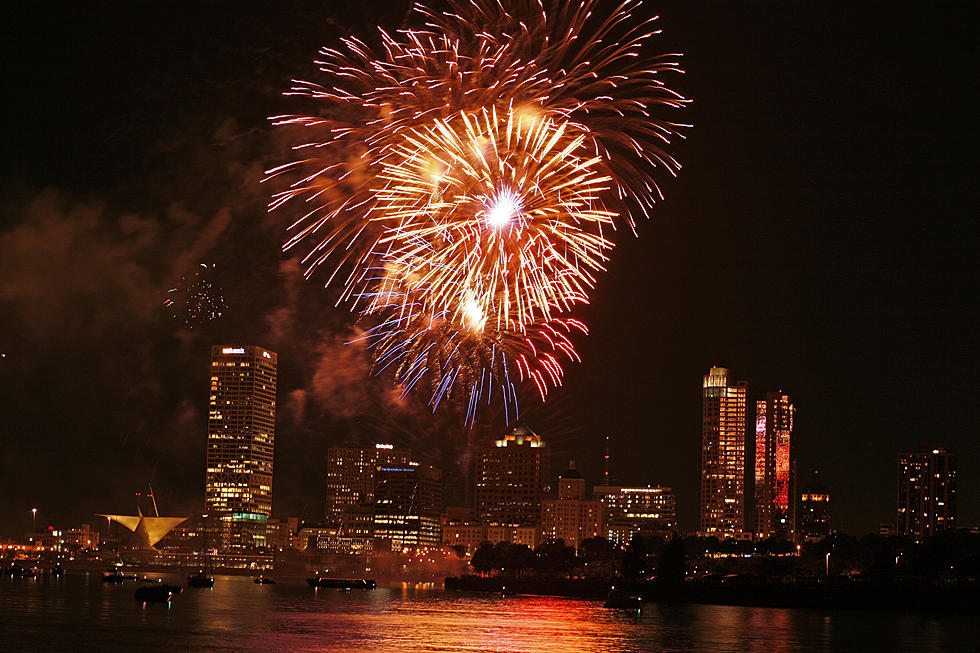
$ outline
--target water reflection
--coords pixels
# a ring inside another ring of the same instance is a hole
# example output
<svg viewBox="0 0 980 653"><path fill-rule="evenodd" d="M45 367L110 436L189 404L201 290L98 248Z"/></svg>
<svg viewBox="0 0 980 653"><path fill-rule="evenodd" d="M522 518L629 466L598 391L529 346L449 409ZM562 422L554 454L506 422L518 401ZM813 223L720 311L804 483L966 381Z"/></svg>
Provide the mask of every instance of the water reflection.
<svg viewBox="0 0 980 653"><path fill-rule="evenodd" d="M255 585L250 578L218 576L213 590L188 588L169 604L135 602L136 583L106 584L96 577L70 573L57 582L0 580L0 638L3 650L75 650L81 645L90 650L353 651L517 651L529 653L557 653L567 651L798 651L881 650L933 651L966 649L973 645L972 622L968 616L926 617L884 613L806 611L700 605L647 604L641 614L604 610L599 602L543 597L522 597L455 593L427 587L401 587L368 591L313 590L300 581L281 581L274 585ZM183 583L179 576L164 576L168 582Z"/></svg>

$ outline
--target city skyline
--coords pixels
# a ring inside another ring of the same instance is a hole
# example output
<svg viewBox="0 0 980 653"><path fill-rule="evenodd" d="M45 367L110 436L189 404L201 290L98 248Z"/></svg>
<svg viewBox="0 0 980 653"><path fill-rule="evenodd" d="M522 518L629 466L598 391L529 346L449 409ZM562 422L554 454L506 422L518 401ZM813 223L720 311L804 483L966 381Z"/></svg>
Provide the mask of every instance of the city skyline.
<svg viewBox="0 0 980 653"><path fill-rule="evenodd" d="M575 343L582 357L542 409L526 400L520 418L548 441L558 470L572 457L591 484L602 474L603 437L610 434L613 483L670 486L678 497L677 518L685 532L697 528L700 378L710 365L724 365L748 381L748 405L781 387L796 403L800 473L819 467L834 497L835 518L845 532L869 532L894 517L895 456L927 442L960 455L960 523L979 523L975 384L956 373L976 365L971 239L963 237L968 185L949 131L960 124L961 104L953 100L958 55L954 17L909 16L868 7L767 5L703 8L659 2L665 51L687 52L679 88L695 100L684 117L695 125L676 154L685 167L649 220L638 221L639 239L622 238L585 314L592 332ZM107 8L71 9L54 21L33 6L11 8L8 42L15 129L0 171L4 191L0 254L0 337L4 456L0 463L0 532L19 535L37 506L40 520L85 522L95 510L129 510L133 491L151 480L173 514L192 514L200 505L208 406L200 385L211 345L224 342L261 343L282 356L276 462L274 513L316 516L322 509L323 453L331 446L396 441L445 470L447 486L457 485L468 440L498 436L507 429L497 423L471 434L455 414L418 410L370 372L348 313L336 310L319 283L304 281L299 260L279 253L283 225L264 213L268 195L257 179L281 147L265 119L284 110L281 92L290 78L309 70L315 51L341 34L400 24L408 4L366 3L339 17L297 6L239 10L233 26L222 7L118 13ZM190 327L163 307L169 291L204 262L225 303L219 319ZM944 64L919 55L921 40ZM65 49L72 51L76 65L63 66Z"/></svg>
<svg viewBox="0 0 980 653"><path fill-rule="evenodd" d="M703 378L702 439L705 450L700 479L702 520L698 535L761 539L772 536L796 539L797 510L813 513L814 504L821 510L816 521L833 531L840 530L827 511L829 494L798 490L794 438L791 446L795 408L786 392L768 392L757 403L754 429L747 428L747 382L734 380L728 369L713 365ZM268 520L271 516L272 474L278 355L261 347L216 345L211 346L208 451L204 509L218 517L238 521ZM570 518L555 511L561 498L589 502L613 493L670 492L670 488L649 489L654 479L641 479L648 489L604 485L609 467L608 438L603 438L602 473L589 483L576 471L573 457L568 471L551 475L551 455L541 437L522 423L477 454L471 482L477 487L470 510L498 537L505 537L506 529L533 525L544 539L557 533ZM326 519L348 535L365 536L378 530L376 508L364 513L363 508L374 503L376 477L413 471L438 474L440 503L444 508L457 509L442 501L441 470L411 461L411 451L385 442L366 447L330 447L324 460ZM899 455L898 518L890 525L901 535L928 536L955 523L957 455L941 449ZM495 474L513 466L519 478L541 484L539 489L515 487L531 519L498 520L486 510L507 511L509 503ZM935 510L935 487L915 482L937 464L952 479L934 482L945 498L938 526L928 524L928 510ZM676 498L670 493L670 508L662 515L651 515L656 523L672 523ZM427 509L429 531L437 529L433 504ZM704 501L719 491L720 512ZM648 532L661 534L694 532L661 527ZM492 496L480 492L489 479L497 488ZM619 533L610 540L623 545L627 539ZM710 482L711 477L725 481L720 489ZM746 458L747 449L754 448L754 463ZM407 528L403 523L386 528ZM256 457L254 471L249 457ZM419 537L417 523L411 530Z"/></svg>

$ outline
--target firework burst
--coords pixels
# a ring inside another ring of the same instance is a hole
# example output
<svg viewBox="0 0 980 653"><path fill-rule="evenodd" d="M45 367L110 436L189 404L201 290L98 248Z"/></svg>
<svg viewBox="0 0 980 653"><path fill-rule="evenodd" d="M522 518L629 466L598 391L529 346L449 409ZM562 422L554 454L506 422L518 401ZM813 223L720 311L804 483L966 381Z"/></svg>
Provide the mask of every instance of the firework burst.
<svg viewBox="0 0 980 653"><path fill-rule="evenodd" d="M172 318L191 328L220 318L227 309L221 289L208 278L214 271L214 265L200 264L200 269L191 276L182 278L177 285L169 290L162 304Z"/></svg>
<svg viewBox="0 0 980 653"><path fill-rule="evenodd" d="M674 175L680 166L664 149L683 125L660 118L662 111L682 107L686 100L663 83L665 73L679 72L678 55L646 56L647 43L656 35L655 20L635 20L639 2L628 0L603 18L595 1L472 0L452 3L444 14L417 3L413 13L423 28L380 33L380 51L355 38L343 39L343 49L324 48L317 62L329 80L322 84L296 81L287 95L305 96L317 104L315 115L277 115L272 122L307 133L295 148L299 159L269 171L268 177L289 180L273 197L270 208L301 207L283 249L303 251L307 277L327 263L327 284L339 287L339 299L372 323L366 334L379 370L391 370L406 392L426 384L433 406L454 393L468 397L470 422L481 397L488 401L497 393L516 409L515 384L532 380L542 398L562 380L562 361L578 360L568 334L586 327L569 315L575 304L586 303L613 245L610 234L620 220L633 228L632 208L646 214L660 196L660 174Z"/></svg>
<svg viewBox="0 0 980 653"><path fill-rule="evenodd" d="M370 219L382 229L378 244L385 271L374 288L366 313L374 312L378 305L391 306L391 286L408 286L402 296L412 297L413 310L431 315L449 310L455 323L494 316L494 327L514 329L567 312L573 304L584 301L612 243L601 234L617 215L601 207L600 194L609 188L610 178L595 171L600 160L584 151L584 134L568 135L565 124L508 110L502 117L485 109L477 114L462 113L450 120L438 120L430 127L406 132L381 169Z"/></svg>

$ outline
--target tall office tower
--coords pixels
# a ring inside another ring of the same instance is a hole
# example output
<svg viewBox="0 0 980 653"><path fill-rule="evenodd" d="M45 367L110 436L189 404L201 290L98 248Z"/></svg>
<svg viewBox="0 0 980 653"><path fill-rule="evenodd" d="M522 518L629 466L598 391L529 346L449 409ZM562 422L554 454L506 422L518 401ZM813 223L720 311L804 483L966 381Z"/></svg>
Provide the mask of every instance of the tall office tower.
<svg viewBox="0 0 980 653"><path fill-rule="evenodd" d="M603 506L604 530L602 535L618 546L625 547L636 533L642 536L659 536L669 540L677 528L676 517L676 498L669 487L650 486L642 487L616 486L596 486L593 491L594 498L600 501Z"/></svg>
<svg viewBox="0 0 980 653"><path fill-rule="evenodd" d="M829 493L820 481L818 472L814 471L800 498L800 508L797 529L798 535L806 541L818 541L831 533L831 498Z"/></svg>
<svg viewBox="0 0 980 653"><path fill-rule="evenodd" d="M475 467L475 510L478 519L486 525L513 525L517 526L540 525L542 499L549 490L550 462L545 444L541 437L522 425L478 454Z"/></svg>
<svg viewBox="0 0 980 653"><path fill-rule="evenodd" d="M264 526L271 513L272 499L277 370L277 354L259 347L247 346L212 346L211 363L205 495L207 512L218 515L223 524L221 544L239 546L264 545ZM248 528L230 528L237 523Z"/></svg>
<svg viewBox="0 0 980 653"><path fill-rule="evenodd" d="M409 547L425 546L432 547L441 544L442 484L442 472L438 469L413 462L406 465L380 465L377 469L374 496L374 537L391 540L393 550Z"/></svg>
<svg viewBox="0 0 980 653"><path fill-rule="evenodd" d="M602 536L602 503L595 499L586 499L586 481L575 468L574 460L570 462L569 469L559 477L557 498L551 497L543 499L542 508L541 528L543 538L555 540L562 539L567 546L578 548L583 540Z"/></svg>
<svg viewBox="0 0 980 653"><path fill-rule="evenodd" d="M795 493L792 462L792 436L795 408L788 395L781 391L767 393L764 400L756 401L755 468L755 531L758 537L778 537L791 539L795 537Z"/></svg>
<svg viewBox="0 0 980 653"><path fill-rule="evenodd" d="M898 535L922 538L956 527L956 486L957 456L942 449L933 449L921 452L900 454L898 466L898 499L896 527Z"/></svg>
<svg viewBox="0 0 980 653"><path fill-rule="evenodd" d="M745 482L746 385L744 381L730 383L727 369L713 366L703 380L702 446L701 451L700 532L706 536L737 537L745 532Z"/></svg>
<svg viewBox="0 0 980 653"><path fill-rule="evenodd" d="M411 451L407 449L399 449L390 444L376 444L372 447L365 448L347 447L332 447L328 449L327 461L325 517L327 521L347 528L358 506L373 505L376 480L376 469L380 466L390 467L408 465L411 460ZM345 513L350 513L348 519L343 518Z"/></svg>

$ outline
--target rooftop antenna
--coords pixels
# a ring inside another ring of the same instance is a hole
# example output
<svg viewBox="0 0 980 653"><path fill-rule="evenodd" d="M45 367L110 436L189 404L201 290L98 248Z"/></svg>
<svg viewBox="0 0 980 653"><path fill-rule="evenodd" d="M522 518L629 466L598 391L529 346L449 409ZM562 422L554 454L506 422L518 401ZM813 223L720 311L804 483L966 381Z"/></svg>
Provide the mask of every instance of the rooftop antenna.
<svg viewBox="0 0 980 653"><path fill-rule="evenodd" d="M604 463L603 482L604 485L608 486L610 482L609 466L610 462L610 451L609 453L610 436L606 434L605 439Z"/></svg>

